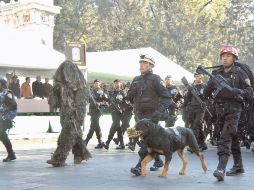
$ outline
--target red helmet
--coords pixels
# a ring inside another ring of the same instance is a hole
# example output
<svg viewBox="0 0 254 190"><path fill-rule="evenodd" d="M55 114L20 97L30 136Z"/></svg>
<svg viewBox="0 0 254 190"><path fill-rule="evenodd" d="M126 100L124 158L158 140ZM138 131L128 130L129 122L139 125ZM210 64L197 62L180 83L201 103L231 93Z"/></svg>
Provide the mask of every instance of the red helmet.
<svg viewBox="0 0 254 190"><path fill-rule="evenodd" d="M237 49L230 45L226 45L224 46L220 49L220 56L221 58L222 54L227 53L233 54L236 58L237 61L239 58L238 52Z"/></svg>

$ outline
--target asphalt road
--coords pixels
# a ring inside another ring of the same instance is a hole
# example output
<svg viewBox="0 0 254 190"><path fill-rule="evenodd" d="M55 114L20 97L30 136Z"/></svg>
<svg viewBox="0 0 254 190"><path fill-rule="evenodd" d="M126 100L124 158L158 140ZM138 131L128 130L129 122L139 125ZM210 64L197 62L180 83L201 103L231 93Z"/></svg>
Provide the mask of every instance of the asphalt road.
<svg viewBox="0 0 254 190"><path fill-rule="evenodd" d="M242 149L244 164L245 174L235 177L226 177L224 182L217 182L212 174L217 165L217 161L216 148L213 147L205 152L205 157L208 167L207 173L203 173L200 163L197 157L186 152L186 156L188 160L187 174L183 176L178 175L181 166L181 162L176 153L174 154L167 177L163 178L157 177L161 171L152 172L148 171L147 177L140 177L133 176L130 172L130 167L134 166L138 159L137 151L133 152L129 150L115 150L115 145L111 144L110 150L93 150L94 144L88 147L91 151L93 158L79 165L73 165L73 156L70 154L68 158L66 167L58 168L54 168L46 164L46 160L50 158L50 154L54 149L41 149L19 150L16 151L18 159L9 163L0 163L0 190L28 190L32 189L39 190L81 190L85 189L92 190L145 190L149 189L156 190L171 190L197 189L208 190L212 189L221 190L254 190L254 156L250 150ZM0 150L0 158L3 159L6 153ZM228 165L228 170L232 165L232 157ZM151 166L152 162L147 168Z"/></svg>

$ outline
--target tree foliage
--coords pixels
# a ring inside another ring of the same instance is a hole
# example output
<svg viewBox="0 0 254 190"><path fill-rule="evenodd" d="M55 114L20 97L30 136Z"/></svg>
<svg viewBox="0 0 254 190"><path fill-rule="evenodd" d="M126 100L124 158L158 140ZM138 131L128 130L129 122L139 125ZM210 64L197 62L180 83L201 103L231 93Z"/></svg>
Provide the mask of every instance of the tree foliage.
<svg viewBox="0 0 254 190"><path fill-rule="evenodd" d="M192 71L200 64L209 65L217 64L219 60L219 48L224 44L231 44L236 46L239 50L242 60L250 63L254 56L253 37L253 23L254 3L250 0L67 0L58 0L59 4L62 8L61 13L57 16L54 37L54 44L56 49L60 50L64 50L64 41L77 41L86 42L89 51L102 51L146 47L151 46L179 64Z"/></svg>

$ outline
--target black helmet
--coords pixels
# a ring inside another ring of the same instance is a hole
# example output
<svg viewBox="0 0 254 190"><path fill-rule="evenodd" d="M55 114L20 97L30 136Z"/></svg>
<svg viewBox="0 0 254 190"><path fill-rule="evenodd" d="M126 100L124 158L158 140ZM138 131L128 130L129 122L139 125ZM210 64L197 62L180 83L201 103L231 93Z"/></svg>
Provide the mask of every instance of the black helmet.
<svg viewBox="0 0 254 190"><path fill-rule="evenodd" d="M1 76L0 77L0 81L2 85L2 88L7 88L7 81L5 77Z"/></svg>

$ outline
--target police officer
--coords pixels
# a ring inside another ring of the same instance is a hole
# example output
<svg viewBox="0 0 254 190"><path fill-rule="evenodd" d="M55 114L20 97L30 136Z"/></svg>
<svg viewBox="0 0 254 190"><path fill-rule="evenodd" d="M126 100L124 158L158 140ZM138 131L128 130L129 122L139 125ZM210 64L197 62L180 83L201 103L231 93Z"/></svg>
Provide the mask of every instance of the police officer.
<svg viewBox="0 0 254 190"><path fill-rule="evenodd" d="M205 138L203 130L203 121L205 112L202 106L198 101L194 95L192 94L190 90L188 90L184 103L183 107L189 106L188 109L188 122L190 126L189 126L192 130L197 140L199 145L200 151L206 150L207 148L207 146L205 142ZM195 73L194 76L195 78L193 86L201 99L205 99L204 98L203 94L205 86L203 82L203 75L201 74ZM188 149L188 150L192 151L189 149Z"/></svg>
<svg viewBox="0 0 254 190"><path fill-rule="evenodd" d="M94 147L96 148L94 149L99 149L103 148L102 139L101 141L102 136L99 121L100 118L102 113L101 112L101 106L105 105L108 100L108 98L107 96L101 87L101 83L100 80L96 79L95 81L94 79L93 88L91 94L92 97L90 97L89 102L90 102L89 107L89 113L91 117L90 119L91 123L90 125L90 129L85 140L85 144L88 144L89 141L92 137L95 131L98 141L98 145ZM93 101L92 99L93 97Z"/></svg>
<svg viewBox="0 0 254 190"><path fill-rule="evenodd" d="M181 94L179 89L173 84L173 80L171 75L167 75L165 79L165 84L168 91L174 103L167 109L167 116L168 114L166 121L165 119L166 125L166 127L173 127L177 119L177 112L178 106L181 101L183 101L183 96Z"/></svg>
<svg viewBox="0 0 254 190"><path fill-rule="evenodd" d="M122 102L121 103L122 114L121 121L122 122L121 125L122 134L124 135L128 127L129 128L130 126L130 121L132 117L133 111L133 106L130 101L127 100L126 97L129 90L129 88L130 84L127 83L124 88L123 90L124 94L124 98ZM115 138L112 140L118 145L120 141L119 137ZM121 145L118 146L121 147ZM129 142L128 145L129 147Z"/></svg>
<svg viewBox="0 0 254 190"><path fill-rule="evenodd" d="M231 151L233 156L234 166L225 174L228 176L244 173L239 141L237 133L237 128L240 116L242 111L243 99L251 99L253 92L251 86L250 81L246 73L239 67L234 64L238 58L238 54L237 49L231 46L227 45L221 48L220 53L220 58L224 66L211 72L216 76L221 75L226 79L228 85L232 86L232 92L224 88L218 92L216 97L214 97L217 111L219 113L217 118L220 122L222 130L218 144L217 151L218 149L219 162L217 168L213 174L217 179L219 181L224 181L225 171ZM203 94L207 97L211 96L212 94L217 88L212 78L210 78L206 87Z"/></svg>
<svg viewBox="0 0 254 190"><path fill-rule="evenodd" d="M4 160L3 158L3 162L8 162L16 159L15 153L14 152L12 148L12 145L10 141L6 132L6 130L10 129L13 125L13 121L11 121L15 118L17 111L17 104L15 100L13 92L8 89L7 88L7 82L1 75L0 77L0 139L4 145L7 151L8 155Z"/></svg>
<svg viewBox="0 0 254 190"><path fill-rule="evenodd" d="M158 123L159 119L160 119L161 115L172 102L172 100L168 92L165 87L163 80L157 74L153 74L152 70L155 64L154 60L151 56L147 55L140 55L140 59L139 61L140 65L140 69L141 75L134 78L131 84L130 89L128 92L128 97L130 101L134 104L134 109L135 117L139 120L145 118L151 119L153 122ZM141 169L141 162L147 154L147 146L143 143L141 143L141 147L139 153L140 158L138 163L135 167L131 168L131 173L132 173L138 176L141 174L140 167ZM157 170L158 168L163 166L163 161L159 158L158 154L155 158L155 162L153 167L149 170Z"/></svg>
<svg viewBox="0 0 254 190"><path fill-rule="evenodd" d="M112 112L111 113L112 117L112 121L113 121L110 129L107 141L103 145L105 149L108 149L109 147L110 142L113 138L116 131L120 144L116 149L125 149L125 147L123 139L123 134L122 129L120 125L121 119L123 115L123 110L125 95L122 89L122 83L120 80L116 79L115 81L114 79L114 90L109 94L110 98L111 108Z"/></svg>

